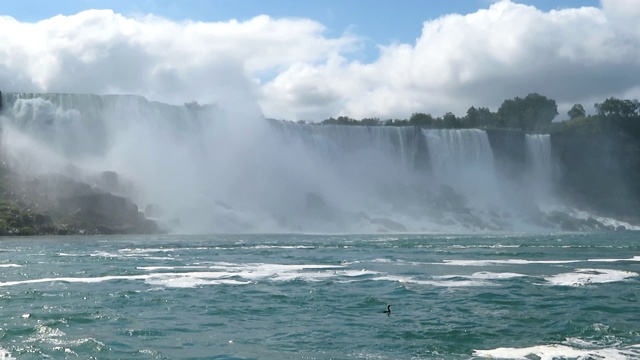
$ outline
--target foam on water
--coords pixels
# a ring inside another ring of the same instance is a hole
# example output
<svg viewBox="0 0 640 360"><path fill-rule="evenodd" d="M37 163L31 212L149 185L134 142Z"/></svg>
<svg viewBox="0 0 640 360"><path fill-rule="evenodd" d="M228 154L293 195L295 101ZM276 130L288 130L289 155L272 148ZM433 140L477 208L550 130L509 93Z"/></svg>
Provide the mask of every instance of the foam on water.
<svg viewBox="0 0 640 360"><path fill-rule="evenodd" d="M568 359L598 359L621 360L634 359L640 356L640 345L635 345L619 348L583 349L567 345L557 344L552 344L548 345L541 345L523 348L499 348L488 350L475 350L474 355L480 357L498 359L516 359L529 360L534 358L541 360Z"/></svg>
<svg viewBox="0 0 640 360"><path fill-rule="evenodd" d="M563 273L544 278L550 285L573 286L582 286L600 283L607 283L623 281L630 278L638 276L638 273L633 272L607 269L576 269L575 272L569 273Z"/></svg>
<svg viewBox="0 0 640 360"><path fill-rule="evenodd" d="M566 235L560 243L554 235L486 239L481 237L400 236L391 243L380 243L376 235L318 237L301 235L232 235L200 237L167 236L151 240L146 236L78 237L71 241L61 238L13 238L3 240L3 245L17 251L0 253L1 264L23 264L22 268L5 268L0 283L1 346L8 358L183 358L339 358L359 354L388 359L477 359L481 358L538 359L640 359L640 337L638 333L637 291L640 232L617 232L604 234ZM484 266L452 266L444 261L507 261L503 264L489 262ZM492 243L525 244L521 247L487 248ZM298 250L295 246L317 246L317 250ZM173 260L154 260L155 255L171 256ZM390 317L382 313L388 303L392 305ZM279 245L289 248L273 250L260 248ZM115 257L88 256L96 253L111 254ZM430 244L432 249L420 249L421 244ZM451 248L456 245L467 246L462 250ZM566 250L565 245L583 246ZM598 244L613 245L603 249Z"/></svg>
<svg viewBox="0 0 640 360"><path fill-rule="evenodd" d="M388 281L406 284L426 285L438 287L468 287L489 286L496 285L482 279L474 280L476 279L465 279L465 278L452 275L450 276L434 277L433 280L426 280L418 279L408 276L386 275L373 278L371 279L375 281Z"/></svg>
<svg viewBox="0 0 640 360"><path fill-rule="evenodd" d="M432 263L442 265L467 266L478 266L501 265L516 265L539 264L561 264L574 263L581 262L581 260L536 260L514 259L505 259L503 260L445 260L441 263Z"/></svg>
<svg viewBox="0 0 640 360"><path fill-rule="evenodd" d="M171 287L192 287L204 285L217 285L221 284L234 285L244 285L259 281L279 281L283 282L297 280L302 280L311 282L324 280L332 278L350 278L378 274L377 272L364 269L358 270L345 269L341 266L312 264L300 265L278 264L265 264L261 263L249 264L216 263L208 266L201 265L191 266L154 266L138 267L138 269L146 271L173 270L173 272L158 272L135 275L119 275L95 277L64 277L31 279L0 282L0 287L6 287L31 284L59 282L74 283L96 283L123 280L135 281L142 280L147 284ZM217 271L199 271L175 272L175 270L192 270L195 269L219 270Z"/></svg>
<svg viewBox="0 0 640 360"><path fill-rule="evenodd" d="M484 272L479 272L473 273L470 277L470 278L479 279L486 279L495 280L508 279L528 276L528 275L517 273L510 273L508 272L504 273L500 273L490 272L482 271Z"/></svg>
<svg viewBox="0 0 640 360"><path fill-rule="evenodd" d="M10 352L2 348L0 348L0 359L13 360L17 359L16 358L12 356Z"/></svg>
<svg viewBox="0 0 640 360"><path fill-rule="evenodd" d="M518 265L541 264L565 264L585 262L609 262L640 261L640 256L636 256L629 258L609 259L605 258L601 259L596 258L581 260L534 260L518 259L474 260L456 260L454 259L450 260L446 259L441 263L430 263L432 264L462 266L478 266L501 265Z"/></svg>

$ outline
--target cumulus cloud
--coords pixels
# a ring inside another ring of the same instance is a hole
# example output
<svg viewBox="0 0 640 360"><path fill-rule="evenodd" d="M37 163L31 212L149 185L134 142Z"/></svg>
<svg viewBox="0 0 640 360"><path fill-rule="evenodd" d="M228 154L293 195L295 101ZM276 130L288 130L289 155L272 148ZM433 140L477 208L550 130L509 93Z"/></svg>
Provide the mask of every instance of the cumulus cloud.
<svg viewBox="0 0 640 360"><path fill-rule="evenodd" d="M357 118L375 116L383 118L405 117L418 111L440 115L449 110L462 115L469 106L486 106L496 109L504 99L538 92L557 100L562 108L583 101L587 107L610 96L637 96L640 83L640 31L635 14L639 11L635 0L604 0L602 9L587 7L543 12L534 7L506 1L494 3L488 8L465 16L453 14L425 22L420 36L414 44L393 44L380 47L380 57L370 64L331 59L320 65L297 65L286 70L263 88L267 99L263 103L267 113L275 111L275 107L289 109L289 118L322 118L328 115L347 115ZM321 92L324 99L334 99L319 109L297 99L306 99L305 92L310 95Z"/></svg>
<svg viewBox="0 0 640 360"><path fill-rule="evenodd" d="M635 0L602 0L602 6L545 11L509 1L498 1L474 13L463 15L452 14L425 21L415 43L379 44L379 57L367 63L349 58L350 53L363 45L360 39L347 33L335 38L326 37L324 25L309 19L275 19L265 15L245 21L208 22L176 21L154 16L129 17L106 10L92 10L69 16L58 16L33 23L24 23L7 16L0 18L0 90L17 91L104 93L133 93L174 104L193 100L242 106L258 103L266 117L319 120L332 116L346 115L354 117L407 118L412 112L428 112L437 116L449 111L462 115L469 106L487 106L495 110L504 99L536 92L555 99L564 109L579 101L587 108L609 96L640 98L640 11Z"/></svg>
<svg viewBox="0 0 640 360"><path fill-rule="evenodd" d="M10 17L0 17L0 79L4 91L106 93L136 93L158 100L176 103L194 100L205 102L234 102L251 100L255 103L259 76L264 73L283 69L297 62L321 62L332 54L347 49L356 41L348 36L336 39L322 37L324 26L309 19L273 19L268 16L259 16L244 22L233 21L210 23L190 21L177 22L151 15L131 18L106 10L89 10L70 16L59 16L33 23L22 23Z"/></svg>

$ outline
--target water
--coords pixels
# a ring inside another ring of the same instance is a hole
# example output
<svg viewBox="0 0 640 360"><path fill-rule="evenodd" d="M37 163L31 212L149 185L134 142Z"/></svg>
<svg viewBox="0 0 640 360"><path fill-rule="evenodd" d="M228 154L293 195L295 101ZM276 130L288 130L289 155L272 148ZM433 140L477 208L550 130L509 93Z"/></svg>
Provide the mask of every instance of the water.
<svg viewBox="0 0 640 360"><path fill-rule="evenodd" d="M573 216L568 204L562 203L553 184L562 173L554 170L550 135L526 135L520 143L500 142L508 133L495 133L492 144L486 131L478 129L436 130L413 127L312 125L267 121L258 113L228 109L214 105L186 104L182 106L163 104L132 95L42 94L2 93L0 148L1 160L28 178L60 174L103 189L102 172L116 173L115 182L106 191L128 198L141 209L156 208L154 220L173 233L374 233L380 230L390 231L458 233L480 231L554 231L560 227L557 223L545 221L545 217L553 209ZM522 154L514 157L494 156L502 152ZM63 196L51 189L48 198Z"/></svg>
<svg viewBox="0 0 640 360"><path fill-rule="evenodd" d="M483 358L556 359L640 359L640 232L618 232L597 234L494 235L473 236L399 235L283 235L70 237L4 238L0 243L0 359L76 358L85 359L479 359ZM381 313L391 303L391 315Z"/></svg>
<svg viewBox="0 0 640 360"><path fill-rule="evenodd" d="M529 171L529 186L538 198L539 196L549 203L552 193L551 188L553 173L553 162L550 135L546 134L527 134L525 137L526 147L528 152L527 156L531 165Z"/></svg>

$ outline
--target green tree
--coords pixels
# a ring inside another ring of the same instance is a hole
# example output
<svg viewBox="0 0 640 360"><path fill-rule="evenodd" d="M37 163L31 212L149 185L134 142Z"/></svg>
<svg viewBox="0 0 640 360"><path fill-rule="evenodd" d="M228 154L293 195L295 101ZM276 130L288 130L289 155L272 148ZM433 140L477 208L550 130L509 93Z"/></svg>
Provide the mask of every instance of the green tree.
<svg viewBox="0 0 640 360"><path fill-rule="evenodd" d="M607 99L602 103L596 103L595 106L597 114L604 117L623 118L629 118L634 117L640 115L640 104L637 99L631 100L622 100L612 97Z"/></svg>
<svg viewBox="0 0 640 360"><path fill-rule="evenodd" d="M574 104L573 106L567 113L570 119L581 118L579 117L584 117L586 114L584 107L580 104Z"/></svg>
<svg viewBox="0 0 640 360"><path fill-rule="evenodd" d="M501 121L508 127L521 129L527 131L543 129L549 125L558 114L556 101L536 93L532 93L523 98L517 97L513 99L509 99L504 101L498 110L497 114Z"/></svg>
<svg viewBox="0 0 640 360"><path fill-rule="evenodd" d="M418 113L413 113L409 119L409 124L414 126L429 127L433 124L434 120L434 119L430 114Z"/></svg>
<svg viewBox="0 0 640 360"><path fill-rule="evenodd" d="M453 113L449 112L448 112L443 115L442 120L443 127L448 129L450 128L457 129L462 127L462 123L461 119L457 118Z"/></svg>
<svg viewBox="0 0 640 360"><path fill-rule="evenodd" d="M607 99L602 103L596 103L595 106L598 116L604 124L605 128L612 129L618 129L637 138L640 138L640 103L637 99L631 100L619 100L621 99L611 98Z"/></svg>
<svg viewBox="0 0 640 360"><path fill-rule="evenodd" d="M477 127L481 127L488 126L492 125L493 121L493 115L488 108L484 107L476 108L473 106L467 110L466 116L462 119L464 127L472 128Z"/></svg>
<svg viewBox="0 0 640 360"><path fill-rule="evenodd" d="M378 126L382 124L382 123L379 118L362 118L360 122L361 125L370 126Z"/></svg>

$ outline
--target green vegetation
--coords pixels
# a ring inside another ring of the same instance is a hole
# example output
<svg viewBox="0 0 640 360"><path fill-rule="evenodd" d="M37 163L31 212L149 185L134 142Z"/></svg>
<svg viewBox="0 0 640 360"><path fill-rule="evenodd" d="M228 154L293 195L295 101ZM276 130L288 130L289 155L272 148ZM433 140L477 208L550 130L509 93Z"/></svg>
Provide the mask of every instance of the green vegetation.
<svg viewBox="0 0 640 360"><path fill-rule="evenodd" d="M0 161L0 235L20 236L43 235L148 233L162 232L154 221L146 219L136 206L127 199L92 189L90 185L61 176L52 175L25 177L13 172L5 162Z"/></svg>
<svg viewBox="0 0 640 360"><path fill-rule="evenodd" d="M555 133L594 134L604 132L623 132L640 139L640 102L636 100L609 98L600 103L594 104L595 114L588 116L583 104L576 104L568 111L566 119L554 119L559 116L556 101L536 93L531 93L523 98L517 97L505 100L495 113L486 108L471 106L467 111L465 116L459 117L450 112L438 117L425 113L420 112L412 114L408 119L392 119L366 118L359 120L346 116L332 117L322 121L319 124L332 125L381 126L415 126L434 129L456 129L473 128L521 130L530 133ZM300 120L298 124L317 124Z"/></svg>

